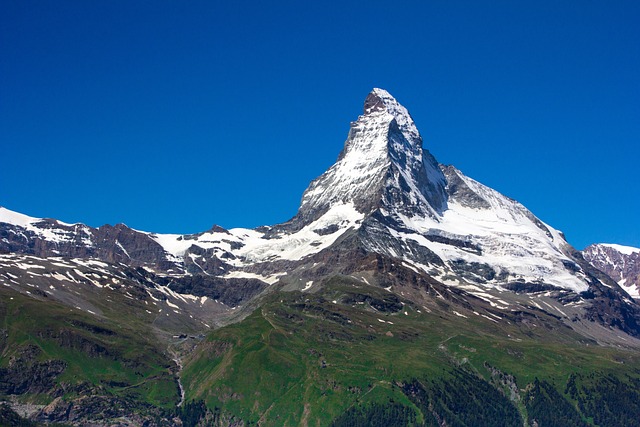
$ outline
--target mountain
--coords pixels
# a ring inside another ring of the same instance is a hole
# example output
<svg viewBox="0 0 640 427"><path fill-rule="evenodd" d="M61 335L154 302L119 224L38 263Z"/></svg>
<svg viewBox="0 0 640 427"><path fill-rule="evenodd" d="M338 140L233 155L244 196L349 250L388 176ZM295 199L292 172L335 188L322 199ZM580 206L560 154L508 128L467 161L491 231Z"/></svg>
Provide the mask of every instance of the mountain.
<svg viewBox="0 0 640 427"><path fill-rule="evenodd" d="M557 232L520 204L470 178L452 166L439 164L426 148L410 113L383 89L374 89L365 99L363 113L352 125L336 163L307 187L296 215L285 223L252 229L218 227L193 235L158 234L134 230L122 224L96 227L31 217L0 207L0 282L3 295L0 316L5 318L0 367L8 381L0 381L0 392L19 410L39 399L47 405L34 410L30 417L39 421L80 423L135 414L137 421L168 425L195 419L217 425L354 425L357 419L404 419L404 425L468 425L470 416L478 425L494 425L492 419L505 419L505 425L542 425L548 411L566 414L549 425L610 425L597 420L640 419L638 405L608 397L613 386L630 398L640 397L640 306L603 269L592 265ZM128 348L142 348L166 358L146 366ZM106 368L97 373L86 362L77 367L76 358L105 360ZM493 401L493 405L450 406L465 395L476 402ZM35 323L11 315L15 310L34 311ZM109 368L123 359L130 369L117 376ZM30 380L18 372L44 371L44 379ZM164 376L155 374L159 369L174 376L173 396ZM106 409L126 403L128 411L113 413ZM93 400L82 399L77 388L82 387ZM59 317L67 308L70 320Z"/></svg>
<svg viewBox="0 0 640 427"><path fill-rule="evenodd" d="M584 249L582 252L584 258L595 267L599 269L615 280L629 295L636 299L640 299L640 249L631 247L614 244L593 244Z"/></svg>

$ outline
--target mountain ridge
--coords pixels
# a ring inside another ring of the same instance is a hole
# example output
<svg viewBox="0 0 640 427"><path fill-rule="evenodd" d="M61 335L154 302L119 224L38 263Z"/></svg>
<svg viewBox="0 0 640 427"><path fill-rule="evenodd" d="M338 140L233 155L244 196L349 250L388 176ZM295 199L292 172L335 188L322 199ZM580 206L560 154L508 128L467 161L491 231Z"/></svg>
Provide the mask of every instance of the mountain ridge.
<svg viewBox="0 0 640 427"><path fill-rule="evenodd" d="M458 287L474 295L486 298L487 290L534 288L558 289L575 295L575 304L586 307L593 305L587 296L593 287L614 287L623 305L627 294L613 281L606 284L585 269L577 251L566 242L562 233L545 224L521 204L470 178L454 167L441 165L423 146L423 140L408 110L385 90L376 88L365 99L362 115L352 124L343 148L335 164L312 182L303 194L298 214L285 223L253 230L240 228L226 230L220 227L192 235L158 234L134 230L122 225L93 228L80 224L66 224L55 220L35 219L3 209L0 214L10 226L0 230L0 250L42 256L94 257L109 262L121 262L171 276L203 275L225 280L242 278L260 280L268 287L284 279L290 287L303 289L311 276L318 279L306 266L311 259L349 241L348 247L400 260L406 266L452 287ZM627 332L639 336L640 330L625 327Z"/></svg>

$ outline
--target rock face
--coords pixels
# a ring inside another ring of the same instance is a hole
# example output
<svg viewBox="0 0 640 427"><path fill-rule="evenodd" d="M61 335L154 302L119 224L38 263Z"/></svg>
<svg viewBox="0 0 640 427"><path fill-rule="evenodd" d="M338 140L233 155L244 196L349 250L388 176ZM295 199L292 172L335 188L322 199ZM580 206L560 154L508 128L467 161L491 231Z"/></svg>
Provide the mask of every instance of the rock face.
<svg viewBox="0 0 640 427"><path fill-rule="evenodd" d="M631 247L613 244L593 244L584 249L582 253L585 259L594 266L605 273L613 279L631 296L636 299L640 299L640 249Z"/></svg>
<svg viewBox="0 0 640 427"><path fill-rule="evenodd" d="M0 394L49 393L55 386L55 381L58 376L63 373L66 367L66 363L59 360L51 360L39 361L37 357L41 355L42 351L39 347L32 345L28 345L18 349L18 355L11 357L7 368L0 368Z"/></svg>
<svg viewBox="0 0 640 427"><path fill-rule="evenodd" d="M83 224L67 224L56 220L34 218L19 214L0 207L0 251L33 255L44 258L60 256L76 258L92 258L114 263L119 262L134 266L151 265L160 270L167 271L176 267L166 256L163 247L154 240L149 233L143 233L132 229L123 224L107 225L97 228L89 227Z"/></svg>

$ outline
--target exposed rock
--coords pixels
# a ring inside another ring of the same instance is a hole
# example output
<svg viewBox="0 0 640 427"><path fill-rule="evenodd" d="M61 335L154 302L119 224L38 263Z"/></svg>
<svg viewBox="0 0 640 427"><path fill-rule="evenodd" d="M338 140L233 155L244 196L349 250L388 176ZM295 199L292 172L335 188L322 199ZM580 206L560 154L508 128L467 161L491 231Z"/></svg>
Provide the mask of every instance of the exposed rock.
<svg viewBox="0 0 640 427"><path fill-rule="evenodd" d="M640 249L615 245L595 244L589 246L582 251L584 258L595 267L605 273L614 280L634 298L640 299Z"/></svg>
<svg viewBox="0 0 640 427"><path fill-rule="evenodd" d="M18 349L14 355L10 358L8 367L4 368L0 368L0 394L13 395L27 394L52 393L56 385L56 380L59 375L63 373L67 366L66 362L59 360L52 360L38 361L38 357L42 352L39 347L32 345L25 345Z"/></svg>
<svg viewBox="0 0 640 427"><path fill-rule="evenodd" d="M176 292L184 294L189 294L197 296L206 296L214 300L218 300L231 307L235 307L244 303L260 293L267 287L266 283L257 279L232 278L230 279L201 275L194 275L190 276L170 277L156 277L157 283L168 286Z"/></svg>
<svg viewBox="0 0 640 427"><path fill-rule="evenodd" d="M179 419L175 419L160 409L150 405L129 400L103 395L91 395L71 399L57 398L39 412L32 417L35 421L47 423L71 423L75 425L109 426L116 425L123 427L135 427L144 425L165 426L174 426L182 424Z"/></svg>

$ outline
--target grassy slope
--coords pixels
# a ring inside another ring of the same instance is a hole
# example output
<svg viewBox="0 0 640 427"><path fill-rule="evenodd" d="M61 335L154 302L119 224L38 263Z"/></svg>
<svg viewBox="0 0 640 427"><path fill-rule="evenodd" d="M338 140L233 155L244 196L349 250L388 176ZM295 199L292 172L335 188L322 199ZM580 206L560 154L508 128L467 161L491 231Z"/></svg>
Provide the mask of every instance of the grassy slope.
<svg viewBox="0 0 640 427"><path fill-rule="evenodd" d="M487 363L501 371L515 376L518 387L522 390L537 377L552 384L562 393L570 373L585 374L594 372L639 375L640 357L638 352L581 344L581 338L570 330L559 326L552 330L534 330L506 322L496 323L465 311L467 318L426 311L408 303L397 313L378 313L367 304L344 304L345 296L354 290L351 284L335 281L320 294L278 293L242 322L213 332L186 363L182 378L187 390L187 399L204 399L210 408L219 407L250 423L261 421L261 425L326 425L350 407L368 402L399 402L409 406L413 405L397 385L415 378L447 379L455 366L461 366L491 380ZM368 287L365 293L384 297L385 291Z"/></svg>
<svg viewBox="0 0 640 427"><path fill-rule="evenodd" d="M126 319L126 313L113 321L108 319L98 319L83 312L52 301L39 301L6 289L0 289L0 328L3 334L0 344L0 367L8 368L12 358L23 358L28 365L53 360L66 362L66 369L54 379L56 387L64 389L64 396L70 398L83 393L78 385L83 384L98 393L119 397L125 397L163 407L173 407L179 399L178 391L171 369L172 364L162 353L149 329L134 319ZM51 389L37 396L30 394L21 396L24 400L46 403L52 400ZM38 348L34 361L23 354L24 349L32 345Z"/></svg>

